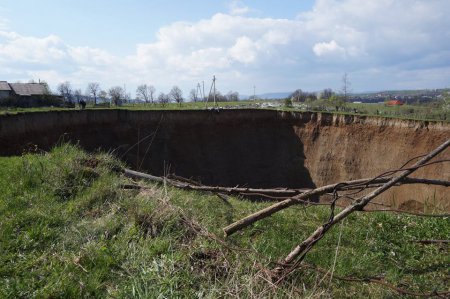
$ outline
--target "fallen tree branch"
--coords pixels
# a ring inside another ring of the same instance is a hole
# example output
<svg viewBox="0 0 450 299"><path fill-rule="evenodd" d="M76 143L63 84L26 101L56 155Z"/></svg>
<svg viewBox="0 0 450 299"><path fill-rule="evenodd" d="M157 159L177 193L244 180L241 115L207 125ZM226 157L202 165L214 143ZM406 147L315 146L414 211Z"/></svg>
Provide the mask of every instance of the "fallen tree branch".
<svg viewBox="0 0 450 299"><path fill-rule="evenodd" d="M450 214L431 214L427 213L413 212L404 210L396 209L377 209L379 210L373 209L375 210L361 210L364 212L386 212L401 213L415 216L428 217L432 217L441 218L450 217Z"/></svg>
<svg viewBox="0 0 450 299"><path fill-rule="evenodd" d="M166 183L170 185L181 189L198 191L215 192L229 194L252 193L279 194L287 196L296 195L307 191L310 189L295 189L279 188L267 189L253 188L231 187L210 186L194 184L173 179L156 176L128 169L123 169L124 175L131 178L144 179L154 182L161 183Z"/></svg>
<svg viewBox="0 0 450 299"><path fill-rule="evenodd" d="M239 220L229 225L223 229L225 236L229 236L238 231L252 224L257 221L272 215L272 214L296 204L301 204L307 202L310 198L332 192L335 190L343 190L360 189L362 184L363 185L370 181L373 184L387 183L392 178L379 178L377 179L367 178L365 179L361 179L337 183L324 186L314 189L293 197L291 197L279 202ZM433 180L418 178L402 178L395 182L394 185L403 184L427 184L438 185L448 187L450 186L450 181Z"/></svg>
<svg viewBox="0 0 450 299"><path fill-rule="evenodd" d="M432 151L413 165L413 166L403 171L398 175L392 178L385 184L359 199L354 203L347 207L335 216L332 214L329 221L325 224L319 227L307 238L290 252L282 262L282 266L278 267L274 269L275 278L280 277L288 265L292 265L293 262L298 259L294 267L301 263L305 256L312 248L325 234L330 228L344 219L355 211L361 210L374 198L390 188L402 179L406 177L446 149L450 144L450 138L448 140Z"/></svg>
<svg viewBox="0 0 450 299"><path fill-rule="evenodd" d="M123 169L124 175L131 178L144 179L158 183L166 183L172 186L186 190L190 190L210 192L230 194L259 195L267 196L268 195L280 195L285 197L279 197L278 200L280 200L308 192L314 191L310 189L299 189L277 188L254 188L232 187L211 186L201 185L188 179L179 177L172 175L170 176L177 178L177 179L166 178L152 175L128 169ZM450 187L450 181L437 180L417 178L407 178L398 184L423 184L436 185ZM361 179L345 182L345 185L339 190L352 190L360 188L361 185L372 179ZM372 182L373 185L387 182L389 178L378 178ZM323 194L333 190L335 184L329 185L329 188L324 192L319 193ZM313 197L312 195L307 198Z"/></svg>

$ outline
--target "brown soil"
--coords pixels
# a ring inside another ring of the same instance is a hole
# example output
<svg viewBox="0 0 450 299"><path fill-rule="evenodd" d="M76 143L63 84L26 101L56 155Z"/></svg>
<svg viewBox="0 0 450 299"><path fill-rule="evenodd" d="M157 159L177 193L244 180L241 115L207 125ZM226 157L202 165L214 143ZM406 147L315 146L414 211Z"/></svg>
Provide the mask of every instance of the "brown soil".
<svg viewBox="0 0 450 299"><path fill-rule="evenodd" d="M211 185L265 187L286 187L301 188L318 186L343 180L370 177L401 166L408 159L428 152L450 137L450 124L441 122L410 121L371 117L349 116L315 113L296 113L265 110L226 110L219 113L208 111L137 111L115 110L89 110L83 111L29 113L0 116L0 155L17 155L30 148L47 150L59 142L68 141L77 142L87 150L101 149L113 151L133 168L159 175L169 172ZM394 189L381 200L397 207L408 201L416 201L427 206L436 206L449 211L450 206L446 189L442 187L410 186ZM450 179L450 162L427 167L413 174L418 177ZM439 156L450 160L450 149Z"/></svg>

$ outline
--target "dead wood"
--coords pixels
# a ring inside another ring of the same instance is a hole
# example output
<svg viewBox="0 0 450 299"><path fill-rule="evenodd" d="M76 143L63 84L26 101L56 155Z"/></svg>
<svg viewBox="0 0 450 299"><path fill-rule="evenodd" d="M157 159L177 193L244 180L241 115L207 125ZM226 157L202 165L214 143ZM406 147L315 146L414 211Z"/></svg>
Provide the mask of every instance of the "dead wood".
<svg viewBox="0 0 450 299"><path fill-rule="evenodd" d="M300 194L308 193L307 199L309 199L315 195L321 195L333 191L337 184L332 184L316 189L299 189L277 188L254 188L232 187L211 186L201 185L197 182L184 178L172 175L175 179L156 176L128 169L123 169L124 175L131 178L144 179L158 183L164 183L179 188L187 190L201 191L219 193L233 195L262 196L277 201L281 201ZM375 179L362 179L338 183L343 186L338 189L341 190L352 190L359 189L370 181L368 188L375 186L378 184L387 182L390 178L379 178ZM397 184L426 184L450 187L450 181L436 180L417 178L406 178ZM308 202L302 198L298 198L298 202Z"/></svg>
<svg viewBox="0 0 450 299"><path fill-rule="evenodd" d="M125 176L133 178L141 179L145 179L154 182L161 183L165 183L172 186L183 189L188 190L201 191L219 193L231 194L252 193L275 194L273 195L293 196L307 191L310 189L295 189L279 188L267 189L253 188L231 187L209 186L203 185L199 185L196 183L191 183L187 182L188 180L183 178L183 181L174 179L161 177L135 171L128 169L124 169L123 172Z"/></svg>
<svg viewBox="0 0 450 299"><path fill-rule="evenodd" d="M288 198L266 208L252 214L231 224L223 229L226 236L229 236L238 231L252 224L257 221L267 217L281 210L297 204L307 203L310 198L332 192L335 190L357 190L364 187L369 188L373 186L378 186L378 184L387 182L392 178L367 178L365 179L361 179L337 183L324 186L308 191L293 197ZM397 181L396 181L394 185L409 184L423 184L438 185L448 187L450 186L450 181L434 180L419 178L403 178Z"/></svg>
<svg viewBox="0 0 450 299"><path fill-rule="evenodd" d="M158 183L164 183L182 189L217 193L233 195L239 195L250 196L255 195L267 198L278 202L278 203L259 211L231 224L223 229L226 237L241 229L246 227L261 219L265 218L283 209L295 204L311 204L310 199L337 190L344 190L346 191L364 188L370 188L379 184L388 182L390 178L368 178L342 182L328 185L314 189L296 189L278 188L266 189L252 188L212 186L198 185L198 183L188 183L186 179L182 181L163 177L156 176L124 168L123 172L125 176L138 179L144 179ZM403 178L394 185L409 184L425 184L450 187L450 181L437 180L418 178Z"/></svg>
<svg viewBox="0 0 450 299"><path fill-rule="evenodd" d="M301 263L305 256L312 248L325 234L330 228L344 219L355 211L362 210L374 198L390 188L402 179L406 177L446 149L450 144L450 138L448 140L432 151L409 168L400 172L397 176L392 177L387 183L359 199L334 216L333 209L328 223L320 226L307 238L293 249L281 263L283 265L274 269L275 278L282 279L283 272L289 267L296 266L292 264L298 259L297 264Z"/></svg>

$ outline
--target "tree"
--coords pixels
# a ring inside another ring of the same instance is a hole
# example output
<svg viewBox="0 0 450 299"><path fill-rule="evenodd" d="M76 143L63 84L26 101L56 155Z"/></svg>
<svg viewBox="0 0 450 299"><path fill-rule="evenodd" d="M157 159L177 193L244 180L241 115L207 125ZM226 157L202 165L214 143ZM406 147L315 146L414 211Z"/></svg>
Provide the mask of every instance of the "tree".
<svg viewBox="0 0 450 299"><path fill-rule="evenodd" d="M123 102L126 103L131 103L132 99L131 97L131 93L128 92L127 94L124 89L123 98Z"/></svg>
<svg viewBox="0 0 450 299"><path fill-rule="evenodd" d="M226 96L222 95L220 91L216 90L215 98L216 102L226 102L227 100ZM215 95L211 94L208 99L208 102L210 102L214 101L214 96Z"/></svg>
<svg viewBox="0 0 450 299"><path fill-rule="evenodd" d="M450 94L448 91L442 95L442 107L443 111L450 111Z"/></svg>
<svg viewBox="0 0 450 299"><path fill-rule="evenodd" d="M152 104L154 101L155 88L151 85L143 84L141 85L139 85L136 90L136 97L137 99L145 101L147 103L151 102Z"/></svg>
<svg viewBox="0 0 450 299"><path fill-rule="evenodd" d="M313 92L309 93L307 93L306 96L306 101L309 102L316 101L317 99L317 95Z"/></svg>
<svg viewBox="0 0 450 299"><path fill-rule="evenodd" d="M158 97L158 101L163 107L168 103L170 102L170 99L169 95L163 94L165 93L160 93Z"/></svg>
<svg viewBox="0 0 450 299"><path fill-rule="evenodd" d="M343 96L338 95L334 94L328 99L329 103L335 107L336 111L338 111L342 109L342 107L344 107L346 102L345 101L343 97Z"/></svg>
<svg viewBox="0 0 450 299"><path fill-rule="evenodd" d="M327 88L323 90L321 94L321 98L324 99L328 99L334 94L331 88Z"/></svg>
<svg viewBox="0 0 450 299"><path fill-rule="evenodd" d="M226 96L227 100L231 102L234 102L239 101L239 93L237 92L229 91Z"/></svg>
<svg viewBox="0 0 450 299"><path fill-rule="evenodd" d="M45 95L51 95L51 91L49 86L47 82L42 80L39 84L41 84L44 88L45 89L44 92Z"/></svg>
<svg viewBox="0 0 450 299"><path fill-rule="evenodd" d="M177 86L173 86L169 94L169 96L172 100L176 102L181 106L181 104L184 100L183 98L181 89Z"/></svg>
<svg viewBox="0 0 450 299"><path fill-rule="evenodd" d="M284 101L284 106L288 108L291 108L293 105L292 106L292 102L291 98L286 98Z"/></svg>
<svg viewBox="0 0 450 299"><path fill-rule="evenodd" d="M350 95L351 90L350 88L351 84L348 78L347 72L346 74L345 72L342 78L342 87L341 92L342 90L343 99L346 103L348 99L348 97L349 93Z"/></svg>
<svg viewBox="0 0 450 299"><path fill-rule="evenodd" d="M100 91L100 87L99 83L95 82L90 82L87 87L86 94L93 97L94 101L94 107L97 103L97 95L98 95Z"/></svg>
<svg viewBox="0 0 450 299"><path fill-rule="evenodd" d="M112 103L117 106L121 106L123 102L125 99L125 93L123 88L119 86L116 86L109 89L108 93L111 98Z"/></svg>
<svg viewBox="0 0 450 299"><path fill-rule="evenodd" d="M68 81L67 81L60 83L57 88L58 93L64 98L64 100L70 104L73 104L72 99L73 101L73 91L71 85L72 84Z"/></svg>
<svg viewBox="0 0 450 299"><path fill-rule="evenodd" d="M290 96L290 98L295 102L304 102L306 99L306 93L305 93L300 89L296 89Z"/></svg>
<svg viewBox="0 0 450 299"><path fill-rule="evenodd" d="M98 93L98 97L101 101L102 99L102 102L106 102L107 101L108 93L104 90L102 90Z"/></svg>
<svg viewBox="0 0 450 299"><path fill-rule="evenodd" d="M81 100L83 100L83 96L81 90L82 89L76 89L74 92L74 97L77 103L80 103Z"/></svg>
<svg viewBox="0 0 450 299"><path fill-rule="evenodd" d="M199 99L197 94L197 90L193 89L192 88L189 94L189 97L192 102L197 102Z"/></svg>

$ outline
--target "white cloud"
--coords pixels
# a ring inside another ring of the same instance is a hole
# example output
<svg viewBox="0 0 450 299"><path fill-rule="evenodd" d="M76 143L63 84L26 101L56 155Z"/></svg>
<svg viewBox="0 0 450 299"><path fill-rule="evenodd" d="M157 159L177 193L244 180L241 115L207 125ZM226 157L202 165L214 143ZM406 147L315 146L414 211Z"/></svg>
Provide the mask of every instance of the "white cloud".
<svg viewBox="0 0 450 299"><path fill-rule="evenodd" d="M311 11L301 14L295 19L253 18L245 15L250 9L239 1L230 1L230 14L219 13L197 22L176 22L159 29L154 42L137 44L133 54L126 57L116 57L104 49L68 45L57 36L29 37L8 31L0 31L0 76L23 76L38 75L57 84L57 77L82 84L93 80L102 82L106 85L151 83L161 90L167 89L176 84L187 90L195 86L198 81L209 79L214 73L218 78L219 88L238 90L242 93L250 92L254 84L264 86L265 91L289 90L296 88L315 90L327 87L338 87L343 72L360 76L353 84L354 91L381 88L393 81L420 84L420 75L414 82L404 76L410 76L414 72L427 74L423 80L436 79L440 68L445 75L450 67L450 19L446 13L450 8L450 3L445 0L414 1L406 0L382 0L365 2L362 6L360 0L318 0ZM434 84L448 84L442 76Z"/></svg>
<svg viewBox="0 0 450 299"><path fill-rule="evenodd" d="M66 49L61 39L54 35L51 35L44 38L28 37L21 36L13 32L1 32L0 36L6 39L6 43L0 45L0 59L4 60L25 62L30 63L39 63L43 64L66 58Z"/></svg>
<svg viewBox="0 0 450 299"><path fill-rule="evenodd" d="M313 50L316 55L320 57L321 56L333 55L333 56L337 54L339 56L345 55L345 49L337 44L335 40L333 40L329 42L325 42L317 43L313 46Z"/></svg>
<svg viewBox="0 0 450 299"><path fill-rule="evenodd" d="M81 65L87 65L108 66L115 62L115 58L106 51L99 49L95 49L87 47L68 47L68 53L75 62Z"/></svg>
<svg viewBox="0 0 450 299"><path fill-rule="evenodd" d="M250 7L246 6L241 2L243 1L236 0L232 0L229 6L230 6L230 14L233 15L244 15L250 12L251 11Z"/></svg>
<svg viewBox="0 0 450 299"><path fill-rule="evenodd" d="M245 36L241 37L239 37L236 41L236 43L229 49L229 53L230 57L234 59L238 62L241 62L245 64L251 63L256 61L258 53L258 46L249 38Z"/></svg>

